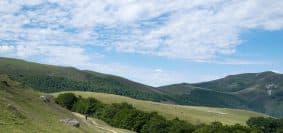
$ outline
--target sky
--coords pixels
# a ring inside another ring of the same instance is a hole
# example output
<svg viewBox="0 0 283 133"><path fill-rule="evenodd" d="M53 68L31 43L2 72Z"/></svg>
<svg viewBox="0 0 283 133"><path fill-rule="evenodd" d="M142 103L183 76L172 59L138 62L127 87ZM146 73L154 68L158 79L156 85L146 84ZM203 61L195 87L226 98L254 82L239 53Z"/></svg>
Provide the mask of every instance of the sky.
<svg viewBox="0 0 283 133"><path fill-rule="evenodd" d="M283 1L277 0L172 0L48 0L0 0L0 57L6 57L17 58L42 63L64 66L68 66L121 76L135 81L154 86L159 86L183 82L194 83L217 79L232 74L271 71L282 73L283 69Z"/></svg>

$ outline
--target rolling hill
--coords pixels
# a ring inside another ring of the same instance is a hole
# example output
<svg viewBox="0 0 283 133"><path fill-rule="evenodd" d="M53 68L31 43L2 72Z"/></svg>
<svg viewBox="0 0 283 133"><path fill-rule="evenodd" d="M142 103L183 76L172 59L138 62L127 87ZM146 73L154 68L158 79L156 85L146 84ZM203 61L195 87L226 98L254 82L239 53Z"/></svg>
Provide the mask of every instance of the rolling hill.
<svg viewBox="0 0 283 133"><path fill-rule="evenodd" d="M162 92L150 86L149 86L134 82L124 78L112 75L104 74L96 72L83 70L79 70L75 68L69 67L61 67L57 66L40 64L16 59L4 58L0 58L0 74L5 74L9 75L12 79L23 83L43 92L55 92L67 90L73 90L92 91L110 93L119 95L123 95L139 99L143 99L155 101L169 101L171 100L161 93L164 93Z"/></svg>
<svg viewBox="0 0 283 133"><path fill-rule="evenodd" d="M283 117L283 90L283 75L271 72L255 73L250 73L235 75L231 75L224 78L212 81L200 83L192 84L187 83L177 84L159 87L154 87L131 81L127 79L118 76L106 74L85 70L81 70L70 67L65 67L41 64L22 60L7 58L0 58L0 74L7 74L12 79L22 83L35 89L44 92L78 91L99 92L108 93L118 95L125 96L137 99L176 104L187 105L233 108L244 109L261 112L277 117Z"/></svg>
<svg viewBox="0 0 283 133"><path fill-rule="evenodd" d="M160 87L159 89L165 93L169 95L178 103L184 105L208 106L220 107L237 108L243 109L247 109L248 107L245 102L245 101L236 96L235 95L223 92L206 89L188 84L184 83L180 84L176 84L167 86Z"/></svg>
<svg viewBox="0 0 283 133"><path fill-rule="evenodd" d="M21 83L12 80L6 75L0 75L0 132L15 132L19 133L23 132L36 133L40 132L45 133L61 132L64 133L79 133L81 132L86 133L90 132L103 133L134 133L131 131L112 127L102 121L92 117L85 120L84 116L80 114L68 111L67 109L63 108L55 103L51 95L37 91ZM127 102L139 110L147 112L155 111L168 119L173 119L177 117L193 124L208 123L216 121L219 121L229 125L237 123L244 125L247 120L251 117L267 116L266 115L254 112L236 109L218 108L187 106L160 103L158 102L154 102L134 99L127 97L110 94L90 92L72 91L74 93L86 97L94 97L106 104ZM79 128L68 125L61 121L67 118L70 119L76 119L81 123ZM40 96L48 96L48 102L44 101ZM55 96L60 93L54 93Z"/></svg>
<svg viewBox="0 0 283 133"><path fill-rule="evenodd" d="M117 103L121 103L125 102L131 104L136 108L143 111L150 112L157 112L161 115L168 119L173 119L177 117L190 123L197 124L206 123L206 124L217 121L230 125L238 123L244 125L249 118L251 117L266 116L263 114L249 111L236 109L220 108L207 107L195 106L186 106L170 104L167 104L156 102L147 101L134 99L132 98L110 94L92 92L72 91L66 91L68 92L63 92L55 93L52 95L56 96L60 94L69 92L86 98L89 97L94 97L94 98L107 104Z"/></svg>
<svg viewBox="0 0 283 133"><path fill-rule="evenodd" d="M88 121L85 121L84 118L78 117L78 116L54 103L51 97L50 102L43 102L40 98L40 96L45 94L36 91L20 83L13 81L4 75L0 75L0 133L9 132L13 132L21 133L23 132L36 133L40 132L45 133L52 133L56 132L69 133L85 133L89 132L106 133L113 133L114 130L117 133L130 133L131 131L124 130L111 127L99 120L93 119L97 124L95 125ZM64 123L59 120L66 119L67 118L77 119L80 123L80 128L73 127Z"/></svg>
<svg viewBox="0 0 283 133"><path fill-rule="evenodd" d="M272 72L264 72L262 73L252 73L233 75L228 76L224 78L212 81L194 84L189 84L185 83L166 86L160 87L159 89L164 92L173 95L183 102L183 104L193 104L220 106L236 108L240 108L252 110L265 113L273 116L282 117L283 115L283 75ZM194 100L201 97L202 99Z"/></svg>
<svg viewBox="0 0 283 133"><path fill-rule="evenodd" d="M216 90L228 93L238 97L244 100L247 105L252 109L258 111L274 116L283 116L283 75L272 72L264 72L262 73L255 73L235 75L229 76L225 78L205 83L195 84L195 86L206 88L212 90Z"/></svg>

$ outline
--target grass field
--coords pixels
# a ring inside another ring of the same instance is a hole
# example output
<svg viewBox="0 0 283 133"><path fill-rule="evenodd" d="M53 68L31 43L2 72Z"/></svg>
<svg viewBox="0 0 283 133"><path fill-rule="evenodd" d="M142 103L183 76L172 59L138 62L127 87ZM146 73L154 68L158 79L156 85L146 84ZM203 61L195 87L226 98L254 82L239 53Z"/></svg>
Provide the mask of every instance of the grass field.
<svg viewBox="0 0 283 133"><path fill-rule="evenodd" d="M91 92L69 91L70 92L74 93L83 97L93 97L103 102L108 104L115 103L127 102L127 103L131 104L138 109L143 111L150 112L155 111L167 118L172 119L177 117L183 120L185 120L194 124L207 123L217 121L221 122L225 124L234 124L238 123L241 124L245 124L245 123L250 117L265 116L264 114L249 111L243 110L223 108L204 107L196 106L186 106L167 104L155 102L139 100L134 99L122 96L115 95L111 94L99 93ZM65 92L61 92L59 93L54 93L53 95L55 96L61 93L67 93Z"/></svg>
<svg viewBox="0 0 283 133"><path fill-rule="evenodd" d="M98 126L85 122L85 120L72 114L73 113L61 107L53 102L53 100L48 103L43 102L39 97L44 94L40 93L11 80L6 76L0 75L0 133L54 133L58 132L63 133L86 133L90 132L101 133L107 133L107 129L111 127L98 121ZM67 118L74 118L80 121L80 128L76 128L65 124L59 121L62 119L66 119ZM117 133L129 133L125 130L119 129ZM113 131L117 130L111 128ZM98 128L102 126L104 128Z"/></svg>

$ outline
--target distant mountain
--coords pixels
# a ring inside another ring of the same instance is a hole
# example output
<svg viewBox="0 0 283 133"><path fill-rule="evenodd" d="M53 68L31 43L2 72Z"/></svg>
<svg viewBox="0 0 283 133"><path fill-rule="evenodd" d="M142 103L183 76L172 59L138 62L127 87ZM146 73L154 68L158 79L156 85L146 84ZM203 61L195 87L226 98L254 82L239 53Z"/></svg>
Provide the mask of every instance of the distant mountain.
<svg viewBox="0 0 283 133"><path fill-rule="evenodd" d="M283 86L283 75L267 71L269 72L257 73L249 73L245 74L231 75L224 78L212 81L194 84L193 85L198 87L205 88L218 91L225 92L235 92L242 91L248 88L254 87L258 87L265 90L268 85L275 85L273 86L269 86L276 90L280 89L280 86Z"/></svg>
<svg viewBox="0 0 283 133"><path fill-rule="evenodd" d="M0 58L0 74L7 74L12 79L25 84L43 92L54 92L78 90L79 91L91 91L108 93L130 97L138 99L186 105L196 105L216 107L238 108L251 110L265 113L274 116L283 117L283 78L282 74L278 74L273 72L251 73L235 75L231 75L224 78L212 81L194 84L183 83L159 87L157 88L131 81L127 79L117 76L90 71L80 70L70 67L64 67L40 64L17 59L5 58Z"/></svg>
<svg viewBox="0 0 283 133"><path fill-rule="evenodd" d="M225 93L207 89L202 88L194 86L190 84L182 83L183 84L178 84L160 87L159 89L165 93L169 96L173 98L176 102L177 103L185 105L194 105L205 106L226 107L233 108L248 109L248 107L244 101L238 97L232 94Z"/></svg>
<svg viewBox="0 0 283 133"><path fill-rule="evenodd" d="M283 75L272 72L264 72L262 73L252 73L233 75L228 76L224 78L212 81L194 84L188 84L184 83L160 87L163 92L173 95L186 104L190 104L190 102L194 102L197 98L200 98L195 103L202 105L215 106L233 107L240 108L244 108L256 111L261 112L274 116L283 116Z"/></svg>

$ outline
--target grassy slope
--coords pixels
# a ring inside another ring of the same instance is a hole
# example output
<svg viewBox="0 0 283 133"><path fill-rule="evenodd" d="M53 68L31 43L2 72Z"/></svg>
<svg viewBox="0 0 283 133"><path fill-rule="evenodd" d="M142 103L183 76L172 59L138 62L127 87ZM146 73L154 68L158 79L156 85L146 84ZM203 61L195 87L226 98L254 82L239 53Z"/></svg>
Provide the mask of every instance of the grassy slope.
<svg viewBox="0 0 283 133"><path fill-rule="evenodd" d="M32 90L31 88L24 87L23 85L17 82L12 81L6 76L0 75L0 132L19 132L17 133L26 132L33 133L44 132L48 133L48 132L52 133L56 132L69 133L92 132L105 133L106 131L95 126L90 124L87 124L84 120L77 117L67 110L60 107L53 102L47 103L42 102L38 97L42 94ZM81 124L81 128L76 128L72 127L60 122L60 119L64 119L66 118L75 118L79 120ZM13 105L17 110L9 108L9 105ZM8 82L8 86L3 83ZM104 125L99 124L103 127Z"/></svg>
<svg viewBox="0 0 283 133"><path fill-rule="evenodd" d="M139 100L134 99L122 96L100 93L89 92L71 91L71 92L84 97L94 97L102 102L110 104L111 103L117 103L126 102L133 105L135 107L140 110L146 111L150 112L155 111L167 118L172 119L177 117L179 118L195 124L204 123L208 123L216 121L218 121L222 122L226 124L234 124L236 123L245 124L245 122L249 117L256 116L263 116L263 114L247 111L235 109L219 108L215 108L195 106L184 106L178 105L166 104L155 102ZM59 93L54 93L55 96L59 94ZM60 92L60 93L64 93L65 92Z"/></svg>

